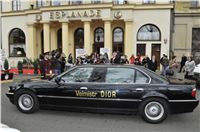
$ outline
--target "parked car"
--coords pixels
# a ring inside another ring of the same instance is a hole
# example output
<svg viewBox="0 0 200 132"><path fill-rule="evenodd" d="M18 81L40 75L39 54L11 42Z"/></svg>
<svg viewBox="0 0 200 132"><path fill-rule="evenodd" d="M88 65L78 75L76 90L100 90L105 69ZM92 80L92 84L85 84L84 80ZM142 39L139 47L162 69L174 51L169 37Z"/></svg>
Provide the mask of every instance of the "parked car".
<svg viewBox="0 0 200 132"><path fill-rule="evenodd" d="M189 80L185 80L167 79L141 66L129 65L82 65L80 66L74 66L67 71L50 80L32 81L27 81L11 86L9 90L6 94L10 101L17 106L18 110L24 113L33 113L39 110L42 106L46 106L56 108L65 108L74 110L78 110L98 112L109 112L132 113L138 112L144 120L150 123L159 123L166 119L169 114L174 113L192 112L200 102L196 98L196 89L194 83Z"/></svg>
<svg viewBox="0 0 200 132"><path fill-rule="evenodd" d="M12 128L11 128L8 126L4 124L1 124L0 122L0 132L21 132L19 130Z"/></svg>
<svg viewBox="0 0 200 132"><path fill-rule="evenodd" d="M196 79L196 83L199 88L200 86L200 64L197 64L194 70L194 78Z"/></svg>

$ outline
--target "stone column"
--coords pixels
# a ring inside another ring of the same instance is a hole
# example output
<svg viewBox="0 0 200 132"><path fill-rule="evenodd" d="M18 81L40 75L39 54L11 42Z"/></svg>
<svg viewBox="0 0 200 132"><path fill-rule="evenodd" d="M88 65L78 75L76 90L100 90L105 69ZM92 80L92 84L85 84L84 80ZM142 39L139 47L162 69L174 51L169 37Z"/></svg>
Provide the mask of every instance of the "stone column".
<svg viewBox="0 0 200 132"><path fill-rule="evenodd" d="M128 59L133 53L134 49L133 40L133 35L132 37L133 33L133 22L131 20L127 20L126 22L125 20L125 38L124 47L125 55L127 55Z"/></svg>
<svg viewBox="0 0 200 132"><path fill-rule="evenodd" d="M36 28L34 24L32 23L27 24L28 26L28 36L27 34L28 41L26 42L29 42L25 45L27 46L26 52L26 56L31 59L35 59L38 58L37 53L38 50L36 48Z"/></svg>
<svg viewBox="0 0 200 132"><path fill-rule="evenodd" d="M86 52L86 54L90 55L92 52L92 44L90 42L91 37L90 36L90 21L88 20L86 21L84 21L84 48Z"/></svg>
<svg viewBox="0 0 200 132"><path fill-rule="evenodd" d="M44 52L47 52L51 50L50 44L51 46L50 41L50 24L48 22L44 22L43 25L44 39Z"/></svg>
<svg viewBox="0 0 200 132"><path fill-rule="evenodd" d="M105 20L104 23L104 48L108 48L109 50L109 55L108 53L109 57L109 59L112 55L112 46L113 48L112 43L112 35L111 24L111 20Z"/></svg>
<svg viewBox="0 0 200 132"><path fill-rule="evenodd" d="M69 30L68 21L64 21L63 23L62 21L62 51L66 56L67 58L70 52L69 47Z"/></svg>

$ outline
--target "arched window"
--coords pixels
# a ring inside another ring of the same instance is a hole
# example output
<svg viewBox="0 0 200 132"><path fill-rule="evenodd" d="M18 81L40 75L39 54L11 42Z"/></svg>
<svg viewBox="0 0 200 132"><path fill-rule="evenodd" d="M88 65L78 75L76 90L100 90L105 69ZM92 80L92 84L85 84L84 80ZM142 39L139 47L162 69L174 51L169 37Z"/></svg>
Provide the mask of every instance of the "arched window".
<svg viewBox="0 0 200 132"><path fill-rule="evenodd" d="M85 47L84 46L84 29L83 28L80 28L76 29L76 30L74 34L74 36L75 48L77 49Z"/></svg>
<svg viewBox="0 0 200 132"><path fill-rule="evenodd" d="M160 31L158 27L152 24L145 24L147 25L143 25L138 31L137 36L137 40L140 41L160 41L161 39L161 35Z"/></svg>
<svg viewBox="0 0 200 132"><path fill-rule="evenodd" d="M104 42L104 32L103 28L99 27L95 29L95 42Z"/></svg>
<svg viewBox="0 0 200 132"><path fill-rule="evenodd" d="M9 36L9 56L14 57L24 57L26 56L25 49L25 36L24 32L20 29L19 28L15 28L11 30Z"/></svg>
<svg viewBox="0 0 200 132"><path fill-rule="evenodd" d="M116 27L115 29L114 27L113 34L113 51L118 51L122 53L124 52L124 33L122 28L120 27Z"/></svg>
<svg viewBox="0 0 200 132"><path fill-rule="evenodd" d="M100 27L97 27L94 32L94 39L93 52L95 52L99 54L100 54L100 49L104 47L104 29Z"/></svg>

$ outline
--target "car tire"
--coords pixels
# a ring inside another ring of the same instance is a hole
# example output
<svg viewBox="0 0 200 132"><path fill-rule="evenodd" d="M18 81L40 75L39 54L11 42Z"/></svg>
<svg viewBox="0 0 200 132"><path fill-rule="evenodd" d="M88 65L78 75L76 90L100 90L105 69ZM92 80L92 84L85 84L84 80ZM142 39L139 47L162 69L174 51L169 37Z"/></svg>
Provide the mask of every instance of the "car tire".
<svg viewBox="0 0 200 132"><path fill-rule="evenodd" d="M169 113L169 109L168 104L164 99L156 98L149 98L144 100L143 100L140 105L139 107L139 111L140 115L146 122L155 124L160 123L166 119Z"/></svg>
<svg viewBox="0 0 200 132"><path fill-rule="evenodd" d="M20 90L16 92L14 97L15 103L16 107L17 105L18 110L22 112L23 113L30 114L35 112L39 110L39 102L37 97L33 92L25 90Z"/></svg>

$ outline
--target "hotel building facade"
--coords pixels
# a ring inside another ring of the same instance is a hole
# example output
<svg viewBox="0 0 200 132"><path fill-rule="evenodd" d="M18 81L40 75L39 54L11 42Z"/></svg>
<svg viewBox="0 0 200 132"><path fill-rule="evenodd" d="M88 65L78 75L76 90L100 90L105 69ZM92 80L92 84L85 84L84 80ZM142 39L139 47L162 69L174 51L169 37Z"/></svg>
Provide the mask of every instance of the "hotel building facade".
<svg viewBox="0 0 200 132"><path fill-rule="evenodd" d="M3 0L1 2L1 17L2 47L10 61L11 67L15 67L18 61L23 59L25 57L35 59L42 53L54 50L60 48L67 57L71 52L74 58L76 55L76 49L84 49L84 52L89 55L93 52L100 53L100 49L103 48L108 51L110 58L113 51L118 51L130 57L132 54L136 55L139 53L143 56L147 55L150 57L154 54L159 61L162 54L170 55L171 45L172 41L173 17L173 11L174 5L170 1L162 0L136 0L132 1L122 0L114 0L116 1L108 0L104 1L100 0L89 0L85 1L81 0L75 0L71 1L67 0L47 0L28 0L30 1L14 0L11 1Z"/></svg>

